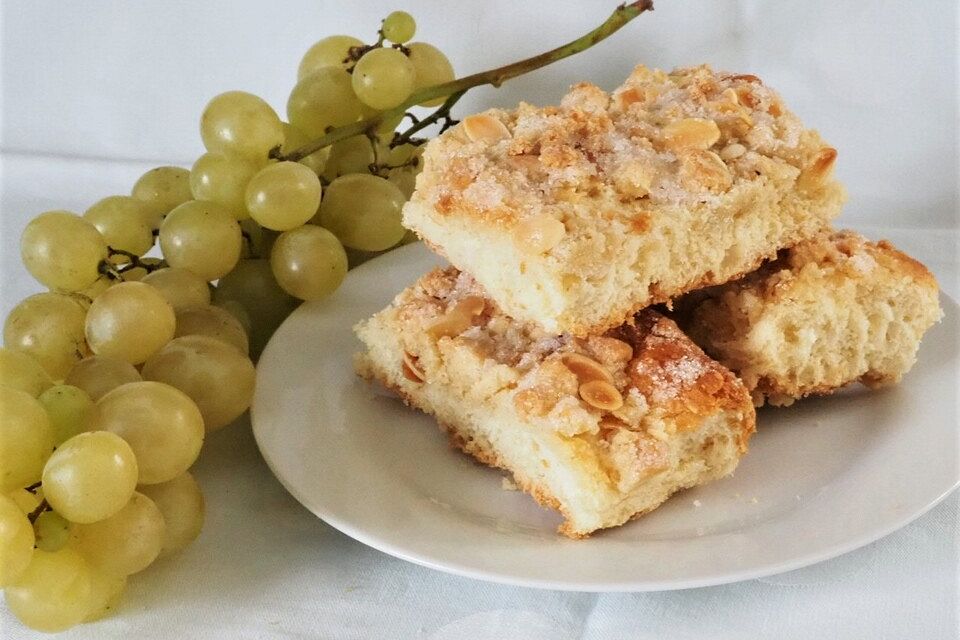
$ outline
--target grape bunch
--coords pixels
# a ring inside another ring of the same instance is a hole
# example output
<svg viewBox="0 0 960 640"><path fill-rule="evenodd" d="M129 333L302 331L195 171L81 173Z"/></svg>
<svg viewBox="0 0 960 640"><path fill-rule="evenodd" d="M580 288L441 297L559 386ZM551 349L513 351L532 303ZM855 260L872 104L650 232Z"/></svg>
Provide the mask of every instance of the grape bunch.
<svg viewBox="0 0 960 640"><path fill-rule="evenodd" d="M188 169L166 166L149 170L133 185L130 195L106 196L81 214L51 210L30 220L21 237L21 259L32 276L47 289L20 302L4 321L0 364L0 582L9 609L28 627L53 632L105 616L116 607L129 577L190 544L201 533L205 500L189 469L200 453L205 435L237 420L250 406L255 379L253 362L274 330L301 300L317 300L336 290L350 266L412 239L401 225L400 209L413 190L423 140L396 132L406 114L382 118L375 128L304 155L295 152L338 127L372 119L405 103L416 90L448 82L455 76L448 60L434 45L411 41L417 28L411 15L397 11L386 17L373 44L345 35L323 38L305 53L286 107L286 123L262 98L236 90L215 96L201 113L200 132L206 152ZM445 102L441 98L424 102L427 107Z"/></svg>

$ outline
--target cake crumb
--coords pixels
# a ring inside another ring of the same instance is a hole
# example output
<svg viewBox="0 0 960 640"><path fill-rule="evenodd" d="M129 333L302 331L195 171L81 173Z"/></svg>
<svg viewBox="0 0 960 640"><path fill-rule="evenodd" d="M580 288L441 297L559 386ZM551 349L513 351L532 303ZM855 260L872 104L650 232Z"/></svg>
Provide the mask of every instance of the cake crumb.
<svg viewBox="0 0 960 640"><path fill-rule="evenodd" d="M512 479L508 477L504 476L501 480L501 486L502 490L507 491L519 491L518 487Z"/></svg>
<svg viewBox="0 0 960 640"><path fill-rule="evenodd" d="M702 502L700 500L696 499L692 501L694 507L697 508L701 507L702 506Z"/></svg>
<svg viewBox="0 0 960 640"><path fill-rule="evenodd" d="M757 497L753 497L752 499L751 497L751 503L753 504L757 504L759 501Z"/></svg>

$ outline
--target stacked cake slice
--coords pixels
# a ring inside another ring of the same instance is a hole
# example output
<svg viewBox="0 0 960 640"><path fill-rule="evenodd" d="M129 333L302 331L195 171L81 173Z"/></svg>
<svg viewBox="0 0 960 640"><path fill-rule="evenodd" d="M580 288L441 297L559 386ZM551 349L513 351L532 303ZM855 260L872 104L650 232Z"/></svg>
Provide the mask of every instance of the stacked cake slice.
<svg viewBox="0 0 960 640"><path fill-rule="evenodd" d="M656 508L674 492L731 473L744 453L755 423L754 399L827 390L814 379L784 391L744 363L737 340L749 322L733 322L723 335L710 328L739 313L737 304L719 305L725 284L761 268L743 282L754 282L783 251L822 242L844 199L843 188L830 176L837 153L785 108L777 95L754 76L719 74L704 66L665 73L640 67L611 95L588 83L575 86L558 107L537 108L522 103L515 111L492 110L469 118L428 144L416 191L404 210L404 222L454 267L429 273L399 295L390 306L356 328L367 350L357 358L358 372L397 391L406 402L436 417L455 445L485 463L505 469L541 503L558 509L566 519L559 531L574 538L621 523ZM831 383L898 379L912 358L883 358L881 345L867 360L886 363L830 378ZM717 361L711 359L667 317L650 306L685 295L685 327ZM916 316L903 340L918 339L934 317L924 292L925 312ZM930 288L931 280L917 276L905 289Z"/></svg>

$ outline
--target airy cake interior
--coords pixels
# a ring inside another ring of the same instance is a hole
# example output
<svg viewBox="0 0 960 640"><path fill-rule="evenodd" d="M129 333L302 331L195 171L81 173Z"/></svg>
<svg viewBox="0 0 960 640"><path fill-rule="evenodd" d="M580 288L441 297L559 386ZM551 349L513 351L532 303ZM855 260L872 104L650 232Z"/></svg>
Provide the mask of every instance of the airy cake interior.
<svg viewBox="0 0 960 640"><path fill-rule="evenodd" d="M734 370L754 393L756 402L786 405L805 395L828 393L858 380L871 387L897 383L914 363L922 336L941 316L937 284L931 273L922 265L884 241L871 243L852 231L828 233L782 252L780 258L740 281L695 294L692 302L680 301L680 320L688 334L709 353Z"/></svg>

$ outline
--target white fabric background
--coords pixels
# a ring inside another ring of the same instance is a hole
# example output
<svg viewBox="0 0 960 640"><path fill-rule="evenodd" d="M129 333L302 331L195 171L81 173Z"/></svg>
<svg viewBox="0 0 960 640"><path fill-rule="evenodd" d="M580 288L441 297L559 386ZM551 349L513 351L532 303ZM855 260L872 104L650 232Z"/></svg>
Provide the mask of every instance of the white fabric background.
<svg viewBox="0 0 960 640"><path fill-rule="evenodd" d="M196 470L208 497L209 521L199 542L174 561L165 562L132 579L121 616L65 634L71 638L270 637L389 638L551 638L958 638L960 499L955 495L913 524L873 545L826 563L784 575L728 586L658 594L589 595L503 587L440 574L371 551L331 529L296 504L265 469L245 423L211 437ZM101 196L125 192L142 171L158 163L188 164L201 151L196 122L205 100L221 90L240 88L259 93L281 110L301 52L321 35L343 32L367 36L387 12L400 5L417 15L423 38L442 46L463 74L552 47L599 23L615 1L337 3L314 0L284 2L53 3L1 1L0 11L0 313L37 288L19 264L16 238L29 217L52 207L81 211ZM852 196L840 222L888 237L931 266L950 295L958 297L957 4L948 0L911 3L708 1L660 1L657 10L590 52L507 85L469 93L461 112L525 100L541 103L555 101L569 83L586 77L609 89L638 61L665 67L709 61L718 67L756 73L783 93L788 104L840 150L839 172ZM2 610L0 638L31 637Z"/></svg>

